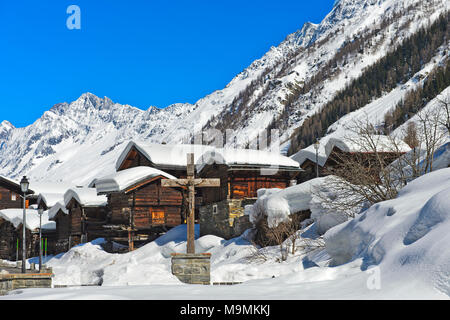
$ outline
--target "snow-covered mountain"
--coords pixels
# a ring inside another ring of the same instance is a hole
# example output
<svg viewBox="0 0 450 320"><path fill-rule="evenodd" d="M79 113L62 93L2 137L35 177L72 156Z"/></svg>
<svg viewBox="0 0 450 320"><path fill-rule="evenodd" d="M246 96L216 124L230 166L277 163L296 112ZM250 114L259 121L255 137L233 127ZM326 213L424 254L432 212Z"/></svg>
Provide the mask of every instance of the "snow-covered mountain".
<svg viewBox="0 0 450 320"><path fill-rule="evenodd" d="M194 104L175 104L164 109L152 107L145 111L130 106L115 103L108 98L100 98L90 93L84 94L74 102L57 104L30 126L23 128L16 128L6 120L0 124L0 174L14 178L27 174L34 180L69 181L79 184L87 184L96 176L110 173L119 154L130 139L175 143L191 139L194 133L204 129L234 129L234 145L245 146L266 128L281 128L282 142L287 142L296 127L301 125L305 118L317 111L352 80L360 75L364 69L372 64L422 26L432 23L448 8L448 0L339 0L320 24L307 23L298 31L290 35L279 45L270 49L262 58L255 61L224 88L205 97ZM303 94L294 95L296 87L306 85L310 88ZM351 48L356 39L363 44L364 48Z"/></svg>

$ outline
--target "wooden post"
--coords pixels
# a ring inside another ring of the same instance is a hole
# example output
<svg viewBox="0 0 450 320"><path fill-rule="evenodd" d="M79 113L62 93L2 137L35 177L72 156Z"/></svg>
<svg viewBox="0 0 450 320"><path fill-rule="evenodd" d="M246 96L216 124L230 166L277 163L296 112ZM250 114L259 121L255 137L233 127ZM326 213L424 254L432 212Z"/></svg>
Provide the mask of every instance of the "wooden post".
<svg viewBox="0 0 450 320"><path fill-rule="evenodd" d="M131 228L129 228L128 231L128 237L129 249L130 253L132 251L134 251L134 243L133 234Z"/></svg>
<svg viewBox="0 0 450 320"><path fill-rule="evenodd" d="M132 208L130 214L129 222L128 235L129 252L134 251L134 218L135 214L136 198L136 193L137 192L133 191Z"/></svg>
<svg viewBox="0 0 450 320"><path fill-rule="evenodd" d="M195 175L195 171L194 154L191 153L187 155L187 177L188 181L189 201L189 214L187 224L187 254L195 254L195 187L193 182Z"/></svg>
<svg viewBox="0 0 450 320"><path fill-rule="evenodd" d="M81 237L80 242L83 244L87 242L86 217L84 207L80 205L81 211Z"/></svg>

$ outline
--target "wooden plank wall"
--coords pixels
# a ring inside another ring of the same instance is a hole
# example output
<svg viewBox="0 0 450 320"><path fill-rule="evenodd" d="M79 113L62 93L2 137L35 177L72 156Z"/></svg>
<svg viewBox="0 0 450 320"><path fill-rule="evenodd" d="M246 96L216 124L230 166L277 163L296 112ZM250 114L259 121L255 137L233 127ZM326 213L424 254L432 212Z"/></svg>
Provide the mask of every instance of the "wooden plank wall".
<svg viewBox="0 0 450 320"><path fill-rule="evenodd" d="M85 227L85 231L87 234L87 241L91 241L100 238L105 237L103 225L105 225L107 221L107 211L105 207L95 207L91 208L84 208L84 213L86 217Z"/></svg>
<svg viewBox="0 0 450 320"><path fill-rule="evenodd" d="M230 177L231 193L231 198L234 199L257 198L257 189L268 188L278 188L283 189L289 186L289 179L287 178L274 176L266 177L262 176L254 177L245 177L240 176L236 177Z"/></svg>
<svg viewBox="0 0 450 320"><path fill-rule="evenodd" d="M229 172L227 166L214 164L216 165L210 165L204 168L201 173L202 178L221 178L221 188L202 188L202 192L204 204L209 204L222 201L228 199L234 199L257 198L257 190L263 188L278 188L283 189L288 187L291 179L288 173L281 172L275 175L266 176L260 175L260 171L241 171Z"/></svg>
<svg viewBox="0 0 450 320"><path fill-rule="evenodd" d="M15 192L0 186L0 210L12 208L23 208L22 199L19 194L16 194ZM12 200L12 196L13 192L15 194L16 200Z"/></svg>
<svg viewBox="0 0 450 320"><path fill-rule="evenodd" d="M70 234L70 220L71 222L70 216L63 213L58 213L56 217L55 216L56 224L56 236L58 240L65 240L69 238Z"/></svg>
<svg viewBox="0 0 450 320"><path fill-rule="evenodd" d="M121 165L120 169L118 170L123 170L136 167L143 166L147 166L151 167L152 165L150 161L144 156L135 148L133 147L130 151L127 157Z"/></svg>
<svg viewBox="0 0 450 320"><path fill-rule="evenodd" d="M70 235L80 235L82 231L81 221L82 213L81 207L76 203L75 203L70 204L69 202L68 208L70 211L69 218L70 216Z"/></svg>
<svg viewBox="0 0 450 320"><path fill-rule="evenodd" d="M111 212L111 224L118 224L129 225L130 216L134 206L134 225L137 229L144 230L155 226L159 226L163 225L169 227L177 226L182 223L181 219L182 201L182 193L176 189L168 188L162 188L159 180L155 181L127 194L123 193L117 193L109 195L109 200ZM164 212L164 224L158 216L158 212Z"/></svg>
<svg viewBox="0 0 450 320"><path fill-rule="evenodd" d="M201 178L218 178L221 180L221 184L219 188L202 188L196 192L200 192L203 199L203 203L204 205L216 202L219 202L228 198L229 192L229 180L228 176L227 167L222 165L210 165L205 167L202 171L200 175Z"/></svg>
<svg viewBox="0 0 450 320"><path fill-rule="evenodd" d="M11 260L12 256L14 256L14 261L15 259L16 243L14 242L16 230L10 222L0 218L0 259Z"/></svg>

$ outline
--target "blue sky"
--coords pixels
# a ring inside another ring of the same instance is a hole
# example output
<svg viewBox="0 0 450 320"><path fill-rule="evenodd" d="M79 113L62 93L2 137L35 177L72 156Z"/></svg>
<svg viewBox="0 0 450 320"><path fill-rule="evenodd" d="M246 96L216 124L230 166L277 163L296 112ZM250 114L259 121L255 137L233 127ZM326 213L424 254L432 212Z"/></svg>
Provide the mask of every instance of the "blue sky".
<svg viewBox="0 0 450 320"><path fill-rule="evenodd" d="M224 88L236 75L269 50L272 45L278 45L289 34L301 28L306 21L319 23L331 9L334 0L303 1L299 0L233 0L221 1L211 0L173 1L132 0L124 1L102 0L34 0L11 1L1 0L0 5L0 102L1 112L0 121L7 119L17 127L29 125L55 104L61 102L71 102L85 92L91 92L101 97L107 96L116 102L146 109L151 105L162 108L177 102L193 103L213 91ZM81 10L81 30L69 30L66 25L68 5L77 4Z"/></svg>

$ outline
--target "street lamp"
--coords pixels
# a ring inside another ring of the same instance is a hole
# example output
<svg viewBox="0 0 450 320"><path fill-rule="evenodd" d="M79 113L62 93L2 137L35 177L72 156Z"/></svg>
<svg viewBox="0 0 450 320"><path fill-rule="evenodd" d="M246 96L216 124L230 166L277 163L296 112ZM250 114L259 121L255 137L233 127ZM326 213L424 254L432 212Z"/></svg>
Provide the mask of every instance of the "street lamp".
<svg viewBox="0 0 450 320"><path fill-rule="evenodd" d="M314 148L316 151L316 176L318 179L319 175L318 158L318 152L320 145L319 141L317 138L316 141L314 144Z"/></svg>
<svg viewBox="0 0 450 320"><path fill-rule="evenodd" d="M23 229L22 240L22 273L26 273L26 199L27 193L29 189L29 182L25 175L21 180L20 184L21 190L23 193L23 216L22 231Z"/></svg>
<svg viewBox="0 0 450 320"><path fill-rule="evenodd" d="M42 266L42 214L44 213L44 209L39 207L38 212L40 219L39 236L39 272L41 272Z"/></svg>

